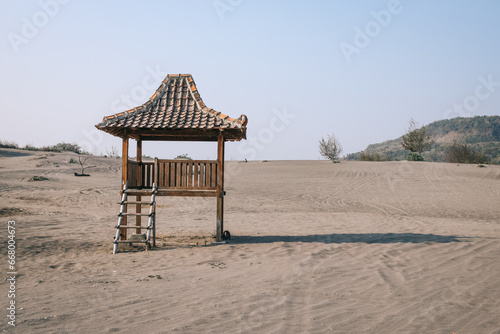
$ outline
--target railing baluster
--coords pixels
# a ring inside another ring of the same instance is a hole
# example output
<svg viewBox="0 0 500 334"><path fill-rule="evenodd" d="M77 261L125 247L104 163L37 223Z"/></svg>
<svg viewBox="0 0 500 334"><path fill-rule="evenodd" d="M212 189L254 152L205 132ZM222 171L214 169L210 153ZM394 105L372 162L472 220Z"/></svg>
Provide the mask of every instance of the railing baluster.
<svg viewBox="0 0 500 334"><path fill-rule="evenodd" d="M193 164L190 162L188 162L187 165L187 175L188 181L187 186L188 188L192 188L193 186L193 175L192 170Z"/></svg>
<svg viewBox="0 0 500 334"><path fill-rule="evenodd" d="M203 187L205 187L209 186L210 172L210 170L209 163L204 163L204 174Z"/></svg>
<svg viewBox="0 0 500 334"><path fill-rule="evenodd" d="M181 182L180 186L182 187L186 187L186 180L185 165L187 165L183 162L180 162L181 168Z"/></svg>
<svg viewBox="0 0 500 334"><path fill-rule="evenodd" d="M217 172L216 168L217 164L215 163L210 163L211 167L211 178L210 187L216 187L217 176Z"/></svg>
<svg viewBox="0 0 500 334"><path fill-rule="evenodd" d="M194 184L194 188L198 188L199 186L199 164L200 163L196 162L194 164Z"/></svg>

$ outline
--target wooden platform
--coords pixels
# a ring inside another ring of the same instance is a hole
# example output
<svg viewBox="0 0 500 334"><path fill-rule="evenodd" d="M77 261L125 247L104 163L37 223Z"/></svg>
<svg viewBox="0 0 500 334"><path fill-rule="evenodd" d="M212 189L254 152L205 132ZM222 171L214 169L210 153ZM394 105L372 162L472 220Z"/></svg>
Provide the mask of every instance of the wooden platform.
<svg viewBox="0 0 500 334"><path fill-rule="evenodd" d="M219 197L219 192L215 189L186 189L164 188L159 188L156 193L157 196L176 196L199 197ZM125 190L127 194L137 196L145 196L151 194L151 188L133 188Z"/></svg>

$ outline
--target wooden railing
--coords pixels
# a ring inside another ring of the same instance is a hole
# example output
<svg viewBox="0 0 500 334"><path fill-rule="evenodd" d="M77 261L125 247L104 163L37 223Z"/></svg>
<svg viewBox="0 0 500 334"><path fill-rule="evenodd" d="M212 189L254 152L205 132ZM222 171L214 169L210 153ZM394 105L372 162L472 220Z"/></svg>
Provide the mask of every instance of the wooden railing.
<svg viewBox="0 0 500 334"><path fill-rule="evenodd" d="M127 186L130 188L138 187L151 188L154 182L155 170L154 162L139 162L128 160Z"/></svg>
<svg viewBox="0 0 500 334"><path fill-rule="evenodd" d="M127 186L130 188L151 188L154 182L158 185L158 188L185 189L213 190L217 189L217 172L218 166L217 161L203 160L160 160L156 159L155 162L138 162L129 160L127 168Z"/></svg>
<svg viewBox="0 0 500 334"><path fill-rule="evenodd" d="M158 160L158 184L159 188L192 189L217 189L217 170L218 166L216 161L200 160Z"/></svg>
<svg viewBox="0 0 500 334"><path fill-rule="evenodd" d="M137 187L141 185L141 182L139 182L140 178L138 177L139 175L139 162L129 160L127 166L127 185L129 188L133 187Z"/></svg>

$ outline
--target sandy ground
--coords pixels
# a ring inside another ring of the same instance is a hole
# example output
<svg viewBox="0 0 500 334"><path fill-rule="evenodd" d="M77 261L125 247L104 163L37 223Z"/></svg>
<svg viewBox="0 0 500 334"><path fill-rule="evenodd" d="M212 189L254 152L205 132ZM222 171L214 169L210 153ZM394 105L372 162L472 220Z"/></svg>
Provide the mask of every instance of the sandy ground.
<svg viewBox="0 0 500 334"><path fill-rule="evenodd" d="M161 247L149 252L139 250L112 255L112 241L119 208L120 161L112 158L92 158L88 163L99 167L88 170L90 177L77 178L73 174L80 166L68 162L75 154L26 153L0 149L0 228L3 241L1 270L7 275L7 220L16 220L17 259L16 302L16 328L7 325L8 282L3 280L0 285L2 317L0 331L18 333L444 333L500 333L500 166L477 167L472 165L396 162L343 162L338 164L322 161L228 162L226 178L225 226L234 237L225 244L203 247ZM162 198L158 199L157 234L189 238L211 236L215 229L215 199ZM44 176L48 180L28 182L32 176Z"/></svg>

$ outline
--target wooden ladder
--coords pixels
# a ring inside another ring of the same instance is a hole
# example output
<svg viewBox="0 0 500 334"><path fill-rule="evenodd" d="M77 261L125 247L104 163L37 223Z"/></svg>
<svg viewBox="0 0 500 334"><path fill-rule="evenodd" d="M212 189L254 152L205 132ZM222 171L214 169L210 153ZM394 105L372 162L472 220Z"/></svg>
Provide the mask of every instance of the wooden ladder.
<svg viewBox="0 0 500 334"><path fill-rule="evenodd" d="M118 224L115 226L116 230L116 235L114 241L113 254L116 254L118 250L118 244L123 243L127 243L131 244L138 243L144 243L146 246L146 250L151 249L151 246L155 247L156 245L155 221L156 201L157 186L154 183L151 192L151 198L149 202L135 201L128 201L128 195L129 191L126 184L124 185L122 193L122 199L120 203L120 212L118 215ZM126 217L132 217L130 216L140 217L144 216L148 217L148 226L134 225L127 225L127 221ZM140 239L129 239L128 238L122 239L123 235L127 235L126 229L146 230L145 237L141 237ZM127 212L127 208L130 203L133 207L139 205L150 205L149 213L134 212L136 213Z"/></svg>

